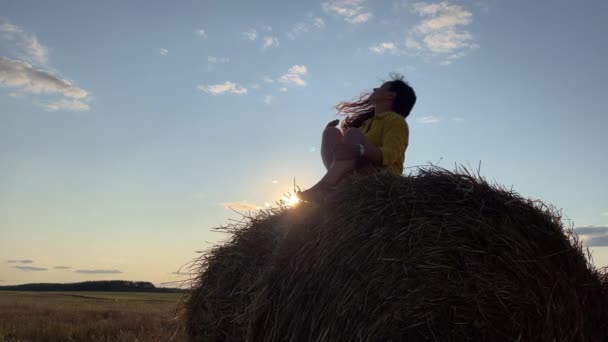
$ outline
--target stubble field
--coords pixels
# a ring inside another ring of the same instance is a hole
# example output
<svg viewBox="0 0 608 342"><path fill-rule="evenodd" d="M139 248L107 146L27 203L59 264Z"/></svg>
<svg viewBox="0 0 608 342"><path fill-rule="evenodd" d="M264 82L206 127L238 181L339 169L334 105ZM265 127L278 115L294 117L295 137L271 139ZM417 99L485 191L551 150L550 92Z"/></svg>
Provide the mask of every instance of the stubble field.
<svg viewBox="0 0 608 342"><path fill-rule="evenodd" d="M185 337L176 318L176 309L179 301L183 294L177 293L141 293L119 292L10 292L0 292L0 342L35 341L184 341Z"/></svg>

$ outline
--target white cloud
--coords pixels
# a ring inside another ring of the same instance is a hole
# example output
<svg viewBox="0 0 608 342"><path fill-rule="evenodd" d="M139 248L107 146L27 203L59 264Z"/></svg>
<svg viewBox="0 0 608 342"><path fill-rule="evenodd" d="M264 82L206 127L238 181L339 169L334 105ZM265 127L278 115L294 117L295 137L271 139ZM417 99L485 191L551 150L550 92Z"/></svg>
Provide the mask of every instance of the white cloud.
<svg viewBox="0 0 608 342"><path fill-rule="evenodd" d="M61 99L61 100L48 103L42 106L48 111L68 110L75 111L90 111L90 106L86 103L79 100L75 100Z"/></svg>
<svg viewBox="0 0 608 342"><path fill-rule="evenodd" d="M223 207L228 210L233 209L231 210L242 211L251 211L260 209L260 207L254 204L248 203L245 201L242 201L238 202L230 202L222 203Z"/></svg>
<svg viewBox="0 0 608 342"><path fill-rule="evenodd" d="M370 47L369 50L373 53L378 54L382 54L386 52L394 53L397 49L395 44L391 42L383 42L375 46Z"/></svg>
<svg viewBox="0 0 608 342"><path fill-rule="evenodd" d="M422 17L422 21L411 29L406 37L405 45L407 49L417 52L432 56L438 55L447 58L440 63L446 65L451 64L452 60L464 57L468 51L479 47L471 33L465 29L471 24L473 17L472 13L461 6L444 1L439 3L434 3L418 2L413 5L412 11Z"/></svg>
<svg viewBox="0 0 608 342"><path fill-rule="evenodd" d="M262 49L266 49L270 47L275 47L279 45L279 41L278 38L270 36L267 36L263 38L263 40Z"/></svg>
<svg viewBox="0 0 608 342"><path fill-rule="evenodd" d="M256 30L254 29L250 29L242 33L245 39L251 40L252 41L256 40L258 35Z"/></svg>
<svg viewBox="0 0 608 342"><path fill-rule="evenodd" d="M205 39L209 38L208 37L208 35L204 29L196 29L195 31L195 35L196 34L202 38Z"/></svg>
<svg viewBox="0 0 608 342"><path fill-rule="evenodd" d="M264 79L265 82L270 83L274 83L275 81L271 78L267 76L265 76Z"/></svg>
<svg viewBox="0 0 608 342"><path fill-rule="evenodd" d="M456 122L460 122L464 121L464 119L460 117L452 117L451 120Z"/></svg>
<svg viewBox="0 0 608 342"><path fill-rule="evenodd" d="M169 50L168 52L168 50L164 48L160 48L159 53L160 51L160 55L164 56L168 55Z"/></svg>
<svg viewBox="0 0 608 342"><path fill-rule="evenodd" d="M201 85L197 86L198 89L211 94L216 95L225 93L242 94L247 94L247 89L239 85L229 81L227 81L222 84L218 84L205 86Z"/></svg>
<svg viewBox="0 0 608 342"><path fill-rule="evenodd" d="M16 88L23 92L57 94L70 98L79 99L85 99L89 94L83 89L75 86L69 81L58 77L48 72L42 70L36 69L29 63L0 56L0 85L7 87Z"/></svg>
<svg viewBox="0 0 608 342"><path fill-rule="evenodd" d="M229 62L229 58L227 57L222 57L208 56L207 59L209 63L227 63Z"/></svg>
<svg viewBox="0 0 608 342"><path fill-rule="evenodd" d="M0 31L2 34L3 38L16 44L24 58L30 62L42 65L46 64L48 60L48 49L40 43L35 35L27 32L20 27L5 20L4 19L0 25Z"/></svg>
<svg viewBox="0 0 608 342"><path fill-rule="evenodd" d="M453 28L460 25L462 26L466 26L470 24L472 20L472 13L467 11L459 5L452 5L447 2L429 4L421 2L414 4L414 11L421 16L431 17L424 20L414 28L416 31L422 34L426 34Z"/></svg>
<svg viewBox="0 0 608 342"><path fill-rule="evenodd" d="M327 13L333 14L343 18L347 22L353 24L359 24L367 22L373 16L364 5L365 0L329 0L329 1L321 3L322 9Z"/></svg>
<svg viewBox="0 0 608 342"><path fill-rule="evenodd" d="M271 95L266 95L264 99L264 103L267 104L271 104L272 100L273 100L273 96Z"/></svg>
<svg viewBox="0 0 608 342"><path fill-rule="evenodd" d="M289 68L287 72L278 79L279 82L289 85L306 86L307 82L302 78L308 73L306 65L294 65Z"/></svg>
<svg viewBox="0 0 608 342"><path fill-rule="evenodd" d="M250 88L255 89L259 89L260 87L260 85L256 83L250 86L252 87Z"/></svg>
<svg viewBox="0 0 608 342"><path fill-rule="evenodd" d="M278 91L282 92L286 92L289 90L285 87L282 87L278 89L280 90Z"/></svg>
<svg viewBox="0 0 608 342"><path fill-rule="evenodd" d="M370 18L371 20L372 14L370 13L363 13L358 15L353 18L347 19L345 20L347 21L354 24L358 24L367 22Z"/></svg>
<svg viewBox="0 0 608 342"><path fill-rule="evenodd" d="M437 123L441 120L437 117L432 115L427 115L429 116L424 116L418 119L417 121L418 123L427 124L432 124Z"/></svg>

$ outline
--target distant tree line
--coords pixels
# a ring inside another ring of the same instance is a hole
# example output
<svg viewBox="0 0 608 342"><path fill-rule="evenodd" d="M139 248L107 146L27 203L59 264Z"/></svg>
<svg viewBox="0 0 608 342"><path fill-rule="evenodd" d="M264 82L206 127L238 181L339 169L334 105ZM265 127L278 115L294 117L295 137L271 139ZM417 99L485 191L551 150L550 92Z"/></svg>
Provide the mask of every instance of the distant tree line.
<svg viewBox="0 0 608 342"><path fill-rule="evenodd" d="M94 291L117 292L185 292L186 290L175 288L157 288L151 282L137 281L113 280L109 281L90 281L75 283L36 283L7 286L0 286L0 290L9 291Z"/></svg>

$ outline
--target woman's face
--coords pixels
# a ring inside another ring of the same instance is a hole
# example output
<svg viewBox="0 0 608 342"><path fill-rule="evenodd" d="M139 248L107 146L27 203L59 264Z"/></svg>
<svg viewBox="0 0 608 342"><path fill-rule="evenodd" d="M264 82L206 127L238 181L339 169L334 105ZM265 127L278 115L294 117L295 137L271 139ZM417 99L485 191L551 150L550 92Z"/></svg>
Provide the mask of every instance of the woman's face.
<svg viewBox="0 0 608 342"><path fill-rule="evenodd" d="M391 82L387 82L383 84L378 88L374 88L372 93L369 98L369 100L372 104L376 105L380 103L391 105L395 96L395 92L390 91Z"/></svg>

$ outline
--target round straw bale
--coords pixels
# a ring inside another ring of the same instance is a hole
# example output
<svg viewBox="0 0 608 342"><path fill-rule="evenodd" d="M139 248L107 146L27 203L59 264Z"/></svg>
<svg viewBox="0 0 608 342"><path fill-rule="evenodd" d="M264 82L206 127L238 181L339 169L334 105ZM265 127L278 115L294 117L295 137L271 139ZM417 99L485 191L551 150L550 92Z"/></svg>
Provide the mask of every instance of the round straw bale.
<svg viewBox="0 0 608 342"><path fill-rule="evenodd" d="M365 340L452 341L598 341L608 340L608 300L606 271L594 268L576 235L562 224L559 211L537 200L525 199L513 191L487 182L465 169L450 171L435 167L425 167L410 176L395 176L385 172L369 176L355 175L342 182L327 203L317 207L304 203L276 214L252 219L248 225L235 232L235 238L206 257L198 285L189 302L190 334L194 339L264 341L342 341ZM287 228L298 232L295 244L278 231ZM246 234L256 235L247 239L239 237ZM301 221L302 216L313 217L308 221ZM288 216L302 211L308 214Z"/></svg>
<svg viewBox="0 0 608 342"><path fill-rule="evenodd" d="M236 318L241 315L248 302L249 295L247 291L252 284L262 273L279 240L283 234L280 229L284 214L281 210L266 210L253 217L245 216L242 221L215 228L229 234L229 239L225 242L202 254L191 267L197 270L198 274L193 282L190 296L182 304L182 308L185 312L185 324L187 333L193 341L209 341L242 340L244 332L242 325Z"/></svg>

